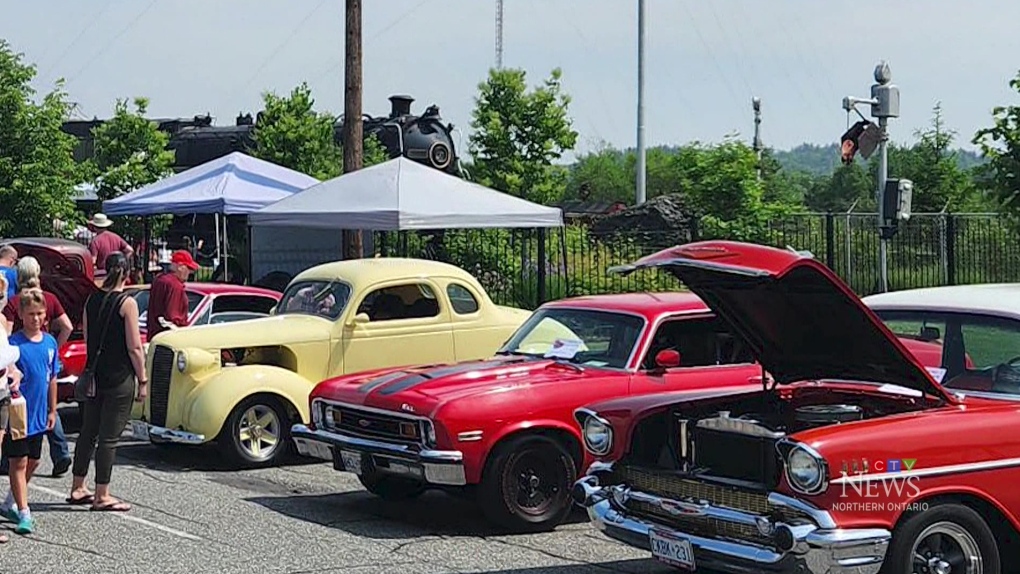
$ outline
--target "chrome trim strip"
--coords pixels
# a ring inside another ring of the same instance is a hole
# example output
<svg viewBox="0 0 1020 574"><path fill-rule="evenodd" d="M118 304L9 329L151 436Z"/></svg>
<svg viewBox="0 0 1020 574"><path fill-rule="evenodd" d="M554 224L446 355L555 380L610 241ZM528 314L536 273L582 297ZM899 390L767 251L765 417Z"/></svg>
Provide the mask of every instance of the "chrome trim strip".
<svg viewBox="0 0 1020 574"><path fill-rule="evenodd" d="M370 407L362 405L358 405L317 397L312 402L313 409L316 403L320 403L347 408L354 410L361 410L372 413L406 419L411 422L420 422L418 421L433 422L427 417L423 416L411 415L398 411L388 410Z"/></svg>
<svg viewBox="0 0 1020 574"><path fill-rule="evenodd" d="M650 532L653 528L689 541L695 549L699 568L742 574L757 573L803 572L807 574L877 574L881 567L891 538L891 532L884 529L828 529L801 528L791 529L794 544L792 552L781 552L751 544L694 536L666 526L626 515L613 507L612 502L594 492L586 498L589 503L587 510L591 522L607 536L621 541L633 547L650 550Z"/></svg>
<svg viewBox="0 0 1020 574"><path fill-rule="evenodd" d="M459 433L458 432L457 439L460 442L475 442L483 440L483 430L476 430L474 431L467 431Z"/></svg>
<svg viewBox="0 0 1020 574"><path fill-rule="evenodd" d="M207 442L204 435L157 426L146 423L151 443L168 443L198 445Z"/></svg>
<svg viewBox="0 0 1020 574"><path fill-rule="evenodd" d="M456 464L463 464L463 454L459 451L423 450L412 450L406 445L397 445L389 443L346 436L319 430L314 430L302 424L294 424L291 430L292 436L309 440L313 440L327 444L331 446L360 448L373 453L393 455L417 462Z"/></svg>
<svg viewBox="0 0 1020 574"><path fill-rule="evenodd" d="M770 492L767 498L769 504L787 508L806 514L822 529L836 529L837 525L829 512L825 511L805 502L777 492Z"/></svg>
<svg viewBox="0 0 1020 574"><path fill-rule="evenodd" d="M1012 458L970 463L949 465L906 471L869 474L846 474L831 480L829 484L852 484L893 479L901 479L913 477L926 477L975 472L1015 467L1020 467L1020 458Z"/></svg>

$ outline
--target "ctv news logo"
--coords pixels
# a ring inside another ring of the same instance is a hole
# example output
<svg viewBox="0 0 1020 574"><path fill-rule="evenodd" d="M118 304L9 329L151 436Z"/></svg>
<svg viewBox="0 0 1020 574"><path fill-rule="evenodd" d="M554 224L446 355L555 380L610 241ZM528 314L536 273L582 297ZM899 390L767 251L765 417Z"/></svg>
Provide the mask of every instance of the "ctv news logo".
<svg viewBox="0 0 1020 574"><path fill-rule="evenodd" d="M903 499L912 500L920 496L919 477L910 473L916 466L917 458L875 460L869 470L866 465L864 470L849 474L844 468L842 475L840 498L853 498L854 502L837 502L833 510L864 512L889 511L926 510L927 503L894 502Z"/></svg>

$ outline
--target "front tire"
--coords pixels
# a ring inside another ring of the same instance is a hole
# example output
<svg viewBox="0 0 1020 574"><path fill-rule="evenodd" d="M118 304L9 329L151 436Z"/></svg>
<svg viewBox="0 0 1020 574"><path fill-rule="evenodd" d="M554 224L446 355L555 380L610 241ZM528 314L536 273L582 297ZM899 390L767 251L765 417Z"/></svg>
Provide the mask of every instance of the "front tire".
<svg viewBox="0 0 1020 574"><path fill-rule="evenodd" d="M936 505L925 511L907 517L896 527L882 572L892 574L930 573L947 574L1001 574L1000 554L994 534L984 519L972 509L961 504L947 503Z"/></svg>
<svg viewBox="0 0 1020 574"><path fill-rule="evenodd" d="M397 501L415 498L421 495L425 489L423 483L399 477L386 475L382 473L371 473L358 476L359 481L370 493L386 500Z"/></svg>
<svg viewBox="0 0 1020 574"><path fill-rule="evenodd" d="M565 519L571 509L570 490L577 473L573 459L563 446L554 439L539 435L517 437L497 447L486 467L478 493L480 506L488 519L502 527L515 532L535 532L552 530Z"/></svg>
<svg viewBox="0 0 1020 574"><path fill-rule="evenodd" d="M291 452L290 420L282 403L276 398L255 396L245 399L232 410L217 440L221 450L234 466L249 468L260 468L278 465Z"/></svg>

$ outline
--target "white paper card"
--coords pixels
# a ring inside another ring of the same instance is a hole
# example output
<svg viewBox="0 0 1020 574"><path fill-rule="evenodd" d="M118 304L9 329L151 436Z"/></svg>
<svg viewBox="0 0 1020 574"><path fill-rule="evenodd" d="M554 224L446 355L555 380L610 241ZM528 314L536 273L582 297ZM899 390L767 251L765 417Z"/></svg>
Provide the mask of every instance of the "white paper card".
<svg viewBox="0 0 1020 574"><path fill-rule="evenodd" d="M577 354L581 347L582 341L578 340L560 339L556 339L553 343L551 349L543 356L546 358L556 358L571 359Z"/></svg>
<svg viewBox="0 0 1020 574"><path fill-rule="evenodd" d="M941 383L946 375L947 371L946 369L937 367L926 367L928 371L937 382Z"/></svg>

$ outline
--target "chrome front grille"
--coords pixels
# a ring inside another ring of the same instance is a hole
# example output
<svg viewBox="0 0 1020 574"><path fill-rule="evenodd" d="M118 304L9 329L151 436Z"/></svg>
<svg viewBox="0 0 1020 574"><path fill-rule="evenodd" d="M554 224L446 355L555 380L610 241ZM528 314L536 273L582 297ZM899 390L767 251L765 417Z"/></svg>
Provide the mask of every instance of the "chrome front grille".
<svg viewBox="0 0 1020 574"><path fill-rule="evenodd" d="M771 503L767 493L742 489L737 487L703 482L670 474L666 471L657 471L635 467L621 466L613 470L616 477L633 491L680 502L706 504L712 507L731 510L755 517L761 517L771 524L782 523L793 525L813 522L811 517L796 509ZM634 514L694 535L748 543L772 548L776 544L771 535L764 533L755 525L720 519L708 515L673 513L652 502L630 498L624 505Z"/></svg>
<svg viewBox="0 0 1020 574"><path fill-rule="evenodd" d="M157 426L166 426L170 387L175 354L171 348L160 345L156 345L153 355L149 397L150 423Z"/></svg>
<svg viewBox="0 0 1020 574"><path fill-rule="evenodd" d="M346 434L364 438L380 439L408 444L422 444L422 424L417 420L397 415L384 414L377 411L350 407L345 405L331 404L319 404L318 408L333 409L335 425L325 423L327 430L342 432ZM339 421L335 420L338 413Z"/></svg>

